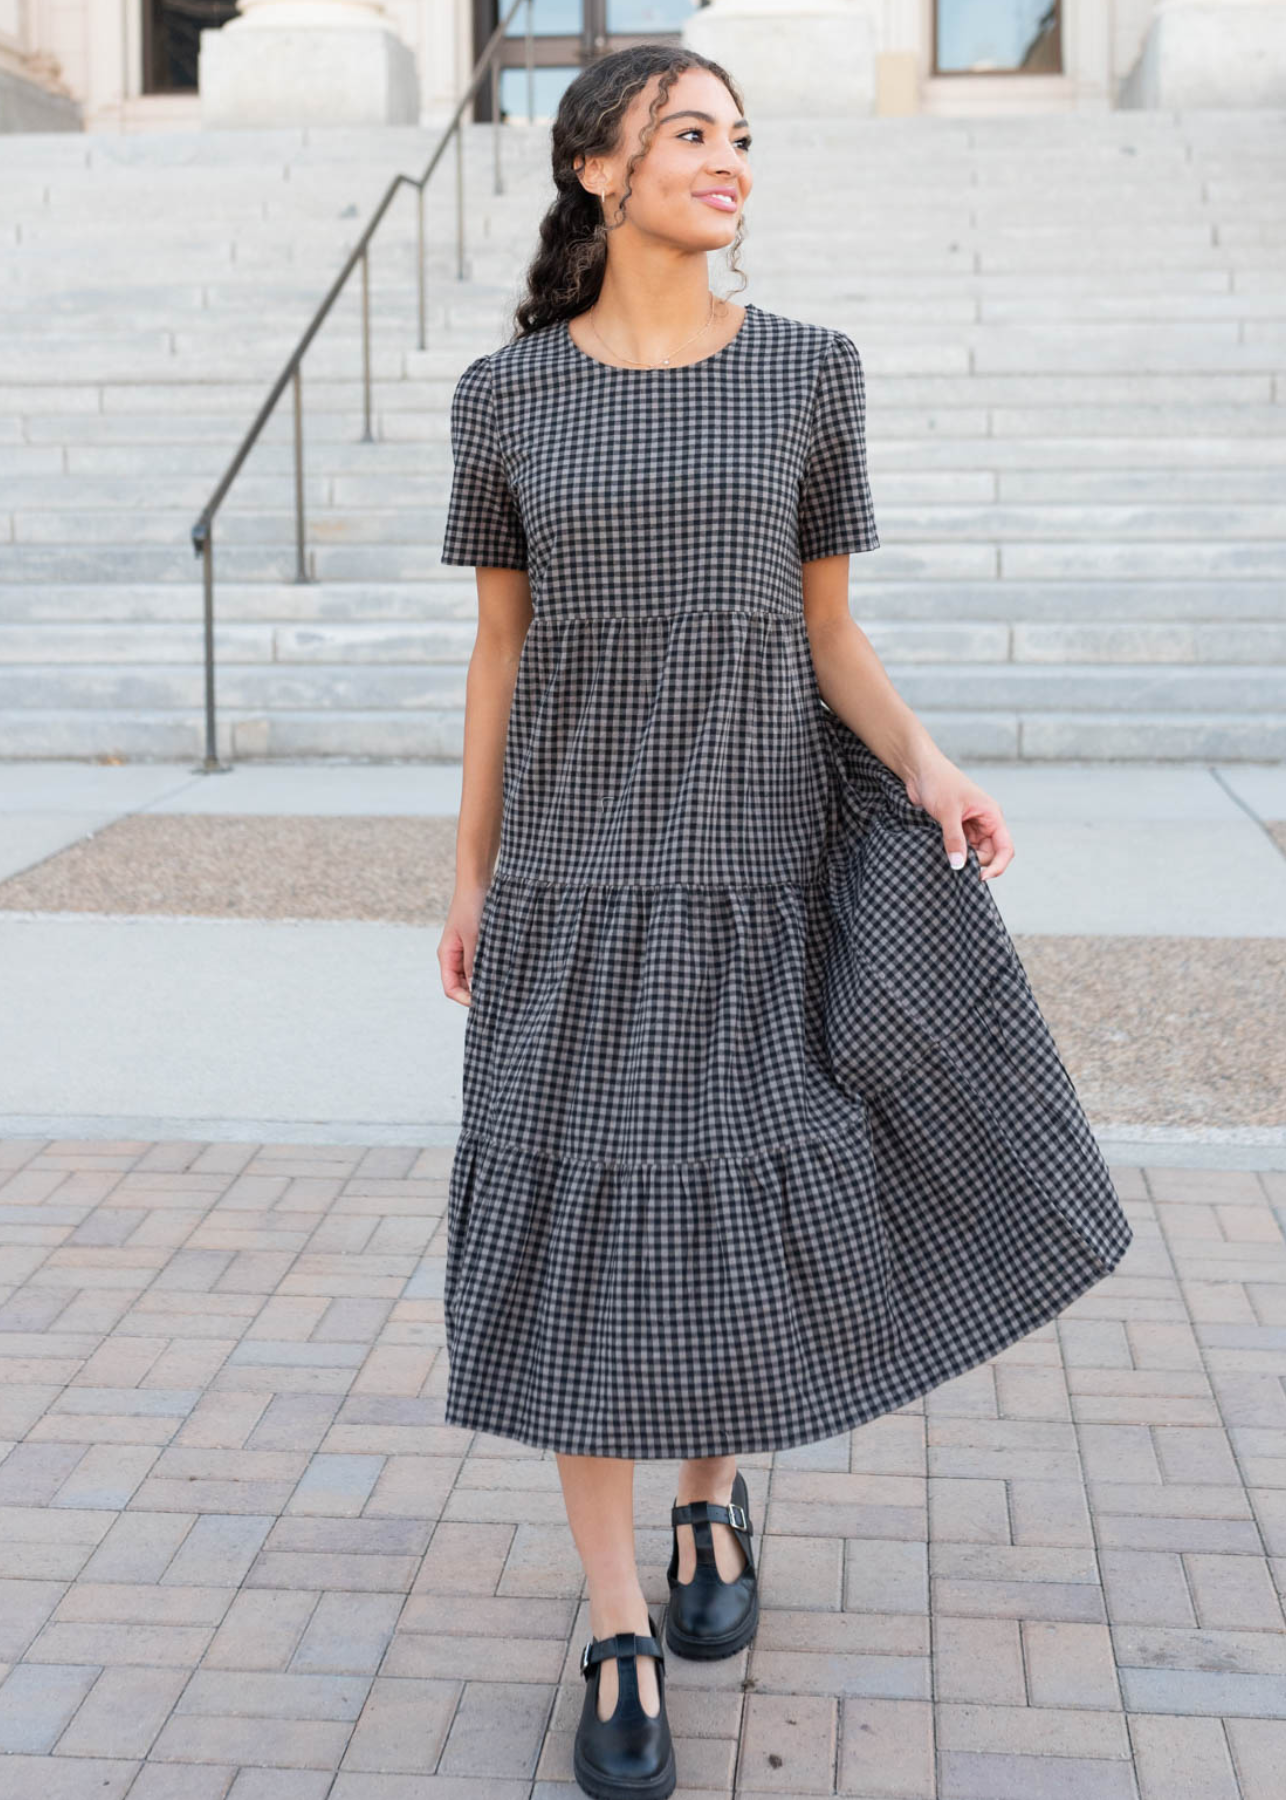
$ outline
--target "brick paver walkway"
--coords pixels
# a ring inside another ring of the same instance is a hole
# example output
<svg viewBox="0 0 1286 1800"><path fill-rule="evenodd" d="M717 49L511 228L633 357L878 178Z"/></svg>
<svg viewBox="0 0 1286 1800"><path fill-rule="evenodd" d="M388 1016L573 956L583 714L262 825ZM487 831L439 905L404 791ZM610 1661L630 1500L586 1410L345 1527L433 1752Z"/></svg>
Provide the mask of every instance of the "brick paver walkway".
<svg viewBox="0 0 1286 1800"><path fill-rule="evenodd" d="M570 1750L583 1690L576 1663L589 1612L551 1452L442 1425L445 1364L440 1296L449 1151L300 1145L9 1142L0 1140L0 1743L0 1800L508 1800L575 1794ZM707 1666L671 1658L669 1700L683 1795L832 1795L881 1800L1279 1800L1286 1757L1286 1392L1286 1175L1114 1167L1137 1234L1121 1268L1046 1329L901 1411L826 1443L743 1459L760 1543L764 1612L756 1642L736 1659ZM642 1463L636 1473L639 1560L656 1617L663 1606L675 1464Z"/></svg>

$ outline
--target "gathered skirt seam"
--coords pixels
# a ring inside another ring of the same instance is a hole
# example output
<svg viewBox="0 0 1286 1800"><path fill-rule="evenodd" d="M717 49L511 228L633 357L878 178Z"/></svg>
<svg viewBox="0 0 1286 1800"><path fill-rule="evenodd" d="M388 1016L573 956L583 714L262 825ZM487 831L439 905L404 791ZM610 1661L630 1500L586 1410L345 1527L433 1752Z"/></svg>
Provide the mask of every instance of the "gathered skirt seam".
<svg viewBox="0 0 1286 1800"><path fill-rule="evenodd" d="M666 891L684 889L710 892L800 890L826 885L829 877L824 865L810 875L794 879L765 881L723 880L700 882L683 880L671 881L626 881L616 880L594 881L561 876L544 876L514 872L497 867L491 878L493 884L500 881L536 886L546 886L569 890L590 889Z"/></svg>
<svg viewBox="0 0 1286 1800"><path fill-rule="evenodd" d="M623 1159L579 1155L533 1145L523 1141L507 1138L470 1126L461 1127L460 1140L468 1138L479 1144L484 1144L553 1162L593 1166L606 1169L679 1169L734 1162L756 1163L777 1152L848 1145L855 1136L866 1137L865 1109L859 1099L853 1102L859 1108L860 1120L852 1127L838 1133L820 1134L765 1145L754 1151L715 1153L701 1157L660 1159Z"/></svg>
<svg viewBox="0 0 1286 1800"><path fill-rule="evenodd" d="M637 625L669 621L677 618L719 616L767 619L789 625L804 625L803 613L770 608L740 607L716 605L704 607L687 606L647 611L610 613L602 610L571 613L558 609L543 608L533 612L531 623L546 625L568 623L622 623Z"/></svg>

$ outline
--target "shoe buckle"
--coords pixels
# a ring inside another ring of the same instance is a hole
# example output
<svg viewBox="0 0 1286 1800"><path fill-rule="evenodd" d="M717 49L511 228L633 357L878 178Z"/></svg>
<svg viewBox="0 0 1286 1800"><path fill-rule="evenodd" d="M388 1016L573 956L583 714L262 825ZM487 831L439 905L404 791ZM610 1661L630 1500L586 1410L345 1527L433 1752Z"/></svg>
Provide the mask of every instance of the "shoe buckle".
<svg viewBox="0 0 1286 1800"><path fill-rule="evenodd" d="M590 1666L589 1659L593 1640L590 1637L586 1642L582 1650L580 1660L580 1671L583 1676L587 1674Z"/></svg>
<svg viewBox="0 0 1286 1800"><path fill-rule="evenodd" d="M750 1527L747 1511L734 1501L730 1501L728 1505L729 1522L735 1529L749 1531Z"/></svg>

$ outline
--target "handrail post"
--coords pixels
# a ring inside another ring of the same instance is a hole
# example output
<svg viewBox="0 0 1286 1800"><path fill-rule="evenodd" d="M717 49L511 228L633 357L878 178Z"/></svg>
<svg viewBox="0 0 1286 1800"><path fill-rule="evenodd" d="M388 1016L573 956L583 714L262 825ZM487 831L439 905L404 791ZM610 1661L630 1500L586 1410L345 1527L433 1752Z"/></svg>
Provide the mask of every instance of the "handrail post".
<svg viewBox="0 0 1286 1800"><path fill-rule="evenodd" d="M364 427L362 441L368 442L372 441L371 419L372 415L371 398L370 304L369 273L369 250L364 248L361 259L363 384L364 388Z"/></svg>
<svg viewBox="0 0 1286 1800"><path fill-rule="evenodd" d="M490 68L490 100L492 116L493 166L493 192L498 195L504 192L501 161L500 87L498 59L493 59Z"/></svg>
<svg viewBox="0 0 1286 1800"><path fill-rule="evenodd" d="M526 0L525 9L525 49L527 100L527 122L529 126L534 122L535 112L534 73L534 0Z"/></svg>
<svg viewBox="0 0 1286 1800"><path fill-rule="evenodd" d="M456 156L455 160L456 178L457 280L465 280L464 243L464 156L463 124L461 119L456 119L455 130Z"/></svg>
<svg viewBox="0 0 1286 1800"><path fill-rule="evenodd" d="M417 187L417 279L418 301L418 350L426 350L426 257L425 234L425 185L420 183Z"/></svg>
<svg viewBox="0 0 1286 1800"><path fill-rule="evenodd" d="M205 670L205 757L197 772L203 773L226 772L230 765L221 763L218 758L215 704L214 600L213 567L213 522L205 526L200 546L203 569L204 642Z"/></svg>
<svg viewBox="0 0 1286 1800"><path fill-rule="evenodd" d="M293 381L294 466L297 566L295 579L297 583L307 582L309 578L306 563L305 537L302 421L302 385L301 366L297 363L294 370Z"/></svg>

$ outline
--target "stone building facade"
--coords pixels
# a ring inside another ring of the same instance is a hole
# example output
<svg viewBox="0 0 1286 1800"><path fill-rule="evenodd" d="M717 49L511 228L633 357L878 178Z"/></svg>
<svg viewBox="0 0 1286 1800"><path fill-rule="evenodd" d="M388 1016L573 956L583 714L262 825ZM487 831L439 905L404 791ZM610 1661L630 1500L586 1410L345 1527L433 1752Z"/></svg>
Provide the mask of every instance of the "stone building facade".
<svg viewBox="0 0 1286 1800"><path fill-rule="evenodd" d="M531 0L530 80L524 5L509 28L500 93L501 111L512 116L549 117L562 87L585 59L638 38L681 39L727 63L754 98L757 112L959 113L1286 105L1286 0ZM177 124L428 123L449 112L508 0L0 0L0 130L126 130ZM490 116L485 83L478 116Z"/></svg>

